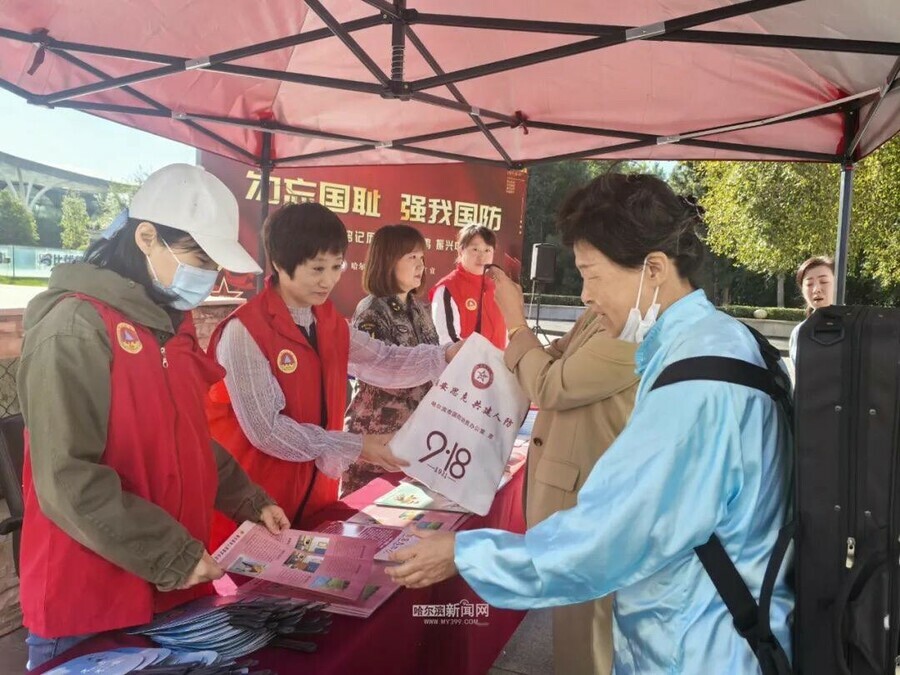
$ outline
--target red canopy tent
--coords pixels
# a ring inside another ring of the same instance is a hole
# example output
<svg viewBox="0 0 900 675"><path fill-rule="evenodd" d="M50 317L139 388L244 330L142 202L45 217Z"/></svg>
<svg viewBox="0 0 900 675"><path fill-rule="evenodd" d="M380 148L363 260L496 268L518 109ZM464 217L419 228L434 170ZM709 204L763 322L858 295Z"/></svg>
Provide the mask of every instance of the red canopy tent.
<svg viewBox="0 0 900 675"><path fill-rule="evenodd" d="M89 4L49 0L0 0L0 86L37 105L78 109L259 166L266 172L274 166L469 161L516 168L573 158L797 160L840 163L843 167L838 247L838 301L843 300L853 163L899 131L900 7L896 0L635 0L620 2L524 0L488 3L456 0L452 14L439 13L448 5L431 0L328 0L268 0L264 2L92 0Z"/></svg>

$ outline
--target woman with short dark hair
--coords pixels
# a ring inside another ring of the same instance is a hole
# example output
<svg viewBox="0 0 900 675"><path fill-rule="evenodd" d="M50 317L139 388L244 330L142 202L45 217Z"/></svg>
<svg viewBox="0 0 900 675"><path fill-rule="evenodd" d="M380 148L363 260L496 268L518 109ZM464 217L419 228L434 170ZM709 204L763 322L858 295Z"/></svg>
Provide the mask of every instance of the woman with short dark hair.
<svg viewBox="0 0 900 675"><path fill-rule="evenodd" d="M489 228L474 223L461 229L457 238L457 263L455 269L436 283L429 293L433 321L442 344L462 340L477 330L497 347L503 350L507 343L506 324L494 298L494 281L485 275L485 271L493 262L497 235Z"/></svg>
<svg viewBox="0 0 900 675"><path fill-rule="evenodd" d="M437 378L459 347L424 344L411 348L387 345L350 326L328 298L345 269L344 255L348 244L347 232L339 217L319 203L288 204L271 215L264 225L265 248L273 269L264 291L233 312L215 329L207 350L227 369L225 378L210 389L207 411L212 433L254 479L279 501L294 526L305 527L312 514L338 499L338 480L349 465L360 459L395 472L404 464L387 446L390 435L343 432L348 374L378 386L392 388L418 387ZM228 518L218 517L214 530L213 541L224 541L238 526Z"/></svg>
<svg viewBox="0 0 900 675"><path fill-rule="evenodd" d="M564 242L574 246L576 264L584 280L582 299L611 334L639 344L635 359L641 379L633 412L623 431L596 463L572 508L556 513L521 535L493 530L433 534L391 556L401 564L386 571L397 581L409 587L425 587L459 572L483 599L496 606L520 609L574 604L616 593L614 613L614 674L658 673L751 675L760 671L748 641L737 632L729 612L694 550L716 535L754 597L758 597L779 531L789 517L792 453L786 416L770 395L755 388L718 380L680 381L656 388L658 376L671 364L698 357L726 357L765 367L757 341L743 324L717 310L692 281L702 262L703 246L697 234L698 210L675 195L665 183L649 175L602 175L577 192L565 203L558 223ZM793 595L781 573L776 579L770 610L775 639L790 653L787 618L793 606Z"/></svg>
<svg viewBox="0 0 900 675"><path fill-rule="evenodd" d="M410 225L386 225L376 231L366 257L363 286L368 295L359 302L351 322L352 326L385 343L409 347L425 344L438 345L438 337L428 310L417 297L424 280L426 242L421 233ZM402 426L431 388L431 382L408 388L383 388L361 381L346 414L346 429L350 432L364 434L393 434ZM341 494L353 492L384 472L380 467L360 460L351 465L344 475L341 486Z"/></svg>

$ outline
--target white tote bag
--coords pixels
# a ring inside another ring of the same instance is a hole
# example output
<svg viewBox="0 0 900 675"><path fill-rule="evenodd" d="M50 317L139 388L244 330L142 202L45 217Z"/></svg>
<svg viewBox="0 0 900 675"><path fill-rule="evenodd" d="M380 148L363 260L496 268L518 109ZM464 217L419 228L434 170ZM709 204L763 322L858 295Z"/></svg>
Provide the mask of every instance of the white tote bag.
<svg viewBox="0 0 900 675"><path fill-rule="evenodd" d="M483 516L489 511L515 441L517 432L528 409L528 398L504 363L503 352L478 333L472 334L412 415L391 440L390 446L395 455L411 462L405 473L475 513Z"/></svg>

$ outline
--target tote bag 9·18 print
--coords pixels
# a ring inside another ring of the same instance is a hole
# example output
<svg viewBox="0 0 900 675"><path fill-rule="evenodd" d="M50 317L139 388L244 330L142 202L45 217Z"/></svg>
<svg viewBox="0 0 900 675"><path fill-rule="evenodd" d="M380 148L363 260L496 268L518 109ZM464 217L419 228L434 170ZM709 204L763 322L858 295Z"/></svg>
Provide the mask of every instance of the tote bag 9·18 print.
<svg viewBox="0 0 900 675"><path fill-rule="evenodd" d="M485 515L489 510L514 444L518 429L527 411L529 401L513 375L505 366L502 352L481 335L476 333L468 337L462 348L411 416L389 443L394 454L409 461L406 473L476 514Z"/></svg>

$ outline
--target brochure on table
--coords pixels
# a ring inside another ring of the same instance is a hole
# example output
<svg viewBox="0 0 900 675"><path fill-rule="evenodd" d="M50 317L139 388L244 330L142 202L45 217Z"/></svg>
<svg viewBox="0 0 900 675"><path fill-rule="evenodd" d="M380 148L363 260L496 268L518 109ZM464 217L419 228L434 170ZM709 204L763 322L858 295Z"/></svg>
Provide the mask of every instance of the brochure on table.
<svg viewBox="0 0 900 675"><path fill-rule="evenodd" d="M389 578L385 572L386 564L374 564L367 580L360 598L354 602L332 601L322 609L327 612L360 618L368 618L397 591L400 587ZM253 579L239 589L238 593L243 596L257 594L300 599L309 599L306 591L259 579Z"/></svg>
<svg viewBox="0 0 900 675"><path fill-rule="evenodd" d="M276 536L268 532L265 527L247 521L212 555L226 571L241 575L263 579L330 597L353 601L360 597L370 576L374 554L381 548L375 541L306 531L287 530Z"/></svg>

